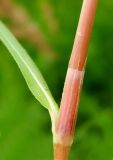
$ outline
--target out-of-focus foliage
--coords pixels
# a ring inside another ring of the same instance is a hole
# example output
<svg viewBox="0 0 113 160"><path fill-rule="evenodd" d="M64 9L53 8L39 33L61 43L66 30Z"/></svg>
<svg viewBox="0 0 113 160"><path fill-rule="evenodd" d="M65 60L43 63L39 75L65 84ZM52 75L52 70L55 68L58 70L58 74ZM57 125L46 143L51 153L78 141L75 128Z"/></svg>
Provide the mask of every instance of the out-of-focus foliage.
<svg viewBox="0 0 113 160"><path fill-rule="evenodd" d="M112 1L100 0L98 8L94 27L89 50L88 53L88 58L80 105L74 143L70 155L70 160L84 160L82 159L91 160L113 160L113 139L112 141L113 133L113 73L112 69L113 59L113 24L112 17L113 3ZM52 141L50 121L48 114L36 101L29 91L21 74L17 66L8 52L0 41L0 160L52 160ZM31 19L36 25L45 37L47 42L55 52L54 58L49 58L42 48L38 50L36 45L28 41L28 38L19 37L22 44L28 51L42 72L57 102L60 103L61 96L68 62L72 47L81 7L82 1L76 0L77 1L71 0L34 0L33 2L26 0L13 0L13 3L17 6L22 6ZM11 29L14 24L12 21L11 16L4 15L1 7L2 1L8 3L12 0L0 0L0 17ZM39 47L43 48L43 45Z"/></svg>

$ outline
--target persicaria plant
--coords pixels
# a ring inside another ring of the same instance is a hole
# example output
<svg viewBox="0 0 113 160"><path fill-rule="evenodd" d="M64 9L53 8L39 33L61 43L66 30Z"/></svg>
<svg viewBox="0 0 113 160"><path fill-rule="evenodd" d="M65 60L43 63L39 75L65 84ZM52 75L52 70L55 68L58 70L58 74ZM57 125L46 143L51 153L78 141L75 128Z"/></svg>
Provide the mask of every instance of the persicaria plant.
<svg viewBox="0 0 113 160"><path fill-rule="evenodd" d="M82 85L84 74L88 47L91 33L94 19L96 11L97 3L98 0L83 0L83 4L79 22L72 51L71 57L70 59L63 91L60 107L60 110L52 95L41 73L37 67L26 52L15 38L5 26L1 21L0 24L0 39L8 49L12 56L16 62L22 73L30 90L35 97L41 104L43 106L47 109L50 115L52 124L52 129L54 149L54 160L67 160L70 149L71 146L73 142L75 126L77 117L78 107Z"/></svg>

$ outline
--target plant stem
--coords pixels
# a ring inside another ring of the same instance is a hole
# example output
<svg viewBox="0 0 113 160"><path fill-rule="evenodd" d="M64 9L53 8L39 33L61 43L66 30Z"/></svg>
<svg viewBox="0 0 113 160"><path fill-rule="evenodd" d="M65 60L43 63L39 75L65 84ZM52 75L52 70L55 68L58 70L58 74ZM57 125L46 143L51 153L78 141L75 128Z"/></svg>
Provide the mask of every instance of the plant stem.
<svg viewBox="0 0 113 160"><path fill-rule="evenodd" d="M54 160L67 160L70 148L71 147L60 145L62 144L55 144L54 147Z"/></svg>
<svg viewBox="0 0 113 160"><path fill-rule="evenodd" d="M54 160L67 160L68 158L68 153L73 142L74 132L77 117L78 107L83 78L84 76L84 69L86 61L88 47L93 24L96 11L97 5L98 0L83 0L83 4L79 22L74 44L70 60L64 87L61 103L59 115L56 125L55 131L54 146Z"/></svg>

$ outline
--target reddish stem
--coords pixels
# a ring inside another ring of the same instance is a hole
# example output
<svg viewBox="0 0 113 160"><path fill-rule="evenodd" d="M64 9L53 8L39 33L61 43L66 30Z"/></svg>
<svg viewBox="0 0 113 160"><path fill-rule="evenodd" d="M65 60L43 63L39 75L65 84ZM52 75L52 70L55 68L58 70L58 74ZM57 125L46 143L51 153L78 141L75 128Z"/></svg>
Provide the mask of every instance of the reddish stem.
<svg viewBox="0 0 113 160"><path fill-rule="evenodd" d="M60 144L55 144L54 147L54 160L67 160L68 158L68 156L70 148L69 146L64 146Z"/></svg>
<svg viewBox="0 0 113 160"><path fill-rule="evenodd" d="M68 69L64 87L61 103L59 116L58 120L56 124L56 132L57 138L56 142L59 147L59 144L66 147L72 146L71 145L73 141L75 124L76 124L77 115L79 99L81 90L84 73L84 68L86 60L88 47L91 33L94 19L96 11L97 4L98 0L83 0L83 4L79 22L75 40L71 56ZM54 160L66 160L66 156L62 156L62 158L56 159ZM58 154L59 151L54 151ZM64 152L63 152L64 154L66 153Z"/></svg>

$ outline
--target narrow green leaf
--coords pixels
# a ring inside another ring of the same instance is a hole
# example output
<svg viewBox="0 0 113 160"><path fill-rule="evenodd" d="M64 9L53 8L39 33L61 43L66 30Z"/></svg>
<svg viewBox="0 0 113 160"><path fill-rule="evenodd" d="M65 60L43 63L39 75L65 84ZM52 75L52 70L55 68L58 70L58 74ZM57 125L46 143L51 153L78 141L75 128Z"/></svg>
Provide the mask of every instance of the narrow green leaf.
<svg viewBox="0 0 113 160"><path fill-rule="evenodd" d="M49 110L49 112L55 113L56 114L58 109L55 101L51 94L51 93L42 75L39 70L30 57L25 50L19 43L16 39L5 26L1 21L0 23L0 39L7 48L18 65L26 81L29 88L32 93L41 104Z"/></svg>

